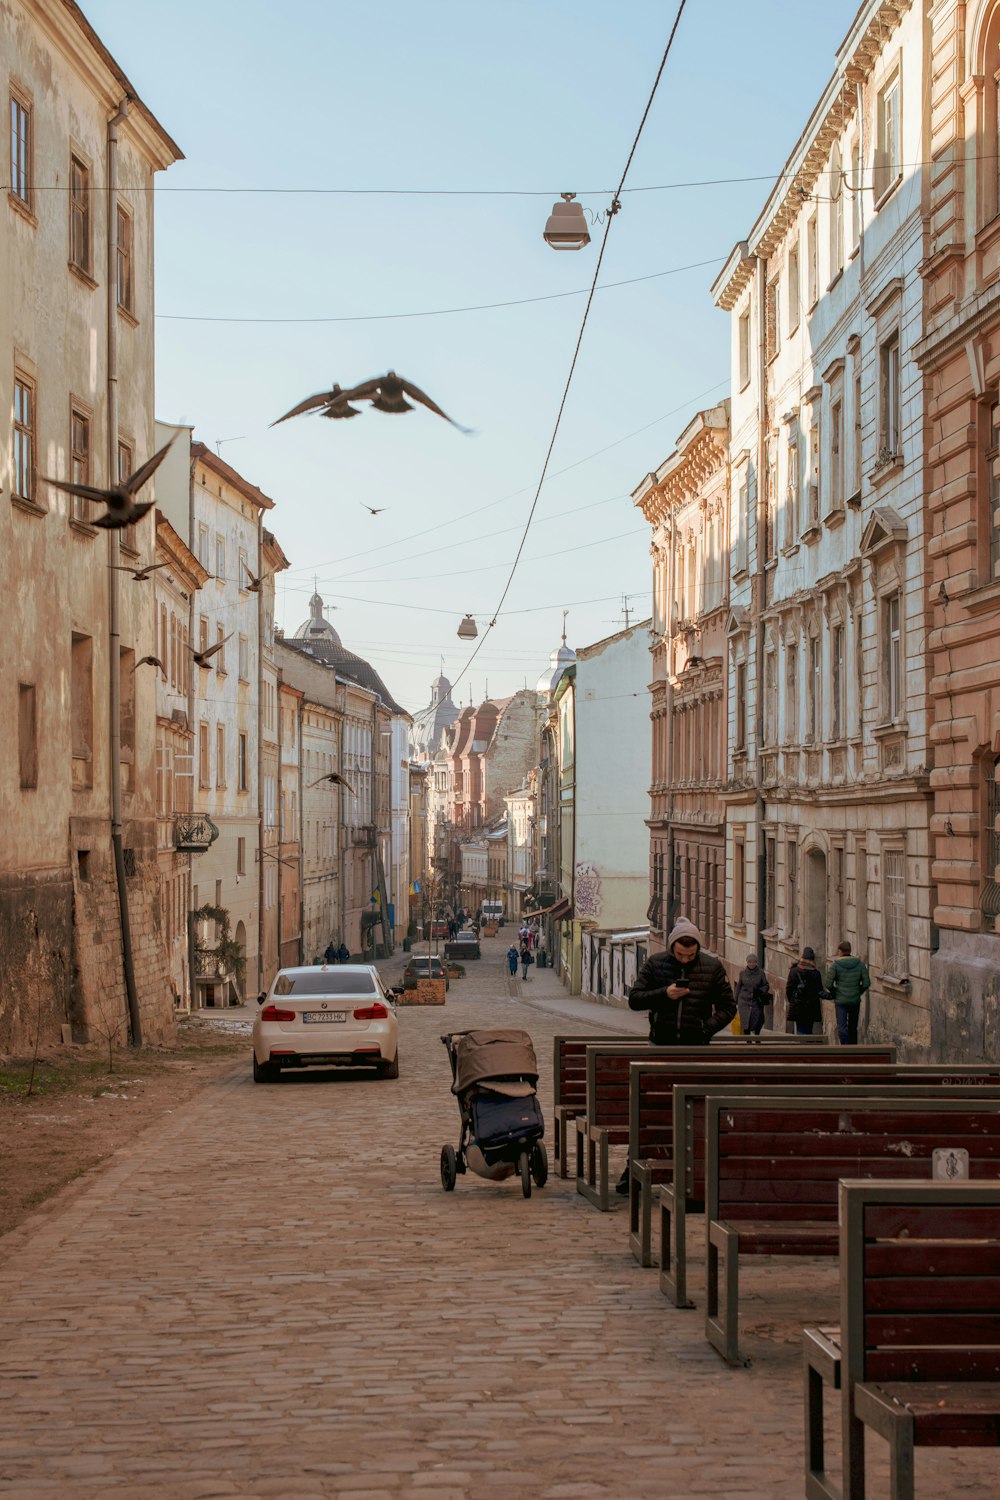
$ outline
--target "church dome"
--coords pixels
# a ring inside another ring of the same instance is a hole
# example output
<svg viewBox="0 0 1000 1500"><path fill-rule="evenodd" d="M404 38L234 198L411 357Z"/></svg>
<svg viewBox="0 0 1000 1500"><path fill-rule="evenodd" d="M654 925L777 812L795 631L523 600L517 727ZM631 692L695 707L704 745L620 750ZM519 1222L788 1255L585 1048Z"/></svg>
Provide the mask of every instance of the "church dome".
<svg viewBox="0 0 1000 1500"><path fill-rule="evenodd" d="M310 618L294 631L294 638L306 640L323 640L339 647L343 644L338 634L324 615L324 602L319 593L315 591L309 602Z"/></svg>
<svg viewBox="0 0 1000 1500"><path fill-rule="evenodd" d="M451 698L451 683L443 674L432 681L430 703L413 717L412 741L414 753L419 759L430 759L440 747L447 731L459 716L459 710Z"/></svg>
<svg viewBox="0 0 1000 1500"><path fill-rule="evenodd" d="M555 690L565 670L576 663L576 652L567 646L564 634L561 646L554 650L550 656L549 667L542 673L536 685L536 691L541 694L550 694Z"/></svg>

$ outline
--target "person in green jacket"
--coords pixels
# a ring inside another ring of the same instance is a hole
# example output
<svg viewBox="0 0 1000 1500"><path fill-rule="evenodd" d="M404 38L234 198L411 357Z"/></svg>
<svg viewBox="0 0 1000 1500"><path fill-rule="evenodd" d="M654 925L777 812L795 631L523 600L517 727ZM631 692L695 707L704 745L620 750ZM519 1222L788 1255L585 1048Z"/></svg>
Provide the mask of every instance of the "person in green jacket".
<svg viewBox="0 0 1000 1500"><path fill-rule="evenodd" d="M870 975L864 962L858 957L852 956L850 942L844 940L838 945L837 956L829 965L825 975L825 985L835 1002L839 1042L843 1045L856 1045L858 1040L858 1021L862 994L870 989Z"/></svg>

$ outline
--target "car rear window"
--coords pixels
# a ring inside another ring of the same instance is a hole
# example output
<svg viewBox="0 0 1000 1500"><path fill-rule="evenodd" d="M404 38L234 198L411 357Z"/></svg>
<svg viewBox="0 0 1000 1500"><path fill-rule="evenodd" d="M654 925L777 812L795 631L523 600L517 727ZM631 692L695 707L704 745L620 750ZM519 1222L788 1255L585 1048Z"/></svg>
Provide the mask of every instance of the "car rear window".
<svg viewBox="0 0 1000 1500"><path fill-rule="evenodd" d="M335 971L318 971L292 975L282 974L276 980L273 993L279 996L296 995L319 996L331 996L344 995L351 996L377 994L376 984L372 976L360 973L339 973Z"/></svg>

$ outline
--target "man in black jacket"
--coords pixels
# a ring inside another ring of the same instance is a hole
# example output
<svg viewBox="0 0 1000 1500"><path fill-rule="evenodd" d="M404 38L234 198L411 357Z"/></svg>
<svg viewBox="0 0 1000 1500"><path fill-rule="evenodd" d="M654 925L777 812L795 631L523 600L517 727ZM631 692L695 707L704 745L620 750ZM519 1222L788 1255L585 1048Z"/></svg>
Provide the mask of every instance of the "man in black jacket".
<svg viewBox="0 0 1000 1500"><path fill-rule="evenodd" d="M714 1034L729 1024L736 1012L736 1002L722 962L718 957L702 949L700 933L690 921L680 918L669 935L667 951L650 957L644 964L629 995L630 1009L650 1011L650 1041L657 1045L699 1045L709 1042Z"/></svg>

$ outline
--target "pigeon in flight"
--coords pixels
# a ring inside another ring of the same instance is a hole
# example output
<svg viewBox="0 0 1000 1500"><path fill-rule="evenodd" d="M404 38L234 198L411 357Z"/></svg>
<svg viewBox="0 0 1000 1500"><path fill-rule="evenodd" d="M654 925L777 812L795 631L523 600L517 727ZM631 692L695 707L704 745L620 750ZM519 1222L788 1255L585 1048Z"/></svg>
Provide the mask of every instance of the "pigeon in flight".
<svg viewBox="0 0 1000 1500"><path fill-rule="evenodd" d="M315 782L310 784L310 789L322 784L339 785L344 786L352 795L356 795L353 788L346 779L336 772L332 772L318 778Z"/></svg>
<svg viewBox="0 0 1000 1500"><path fill-rule="evenodd" d="M200 667L207 668L210 663L210 659L218 653L231 638L232 632L221 640L202 650L196 650L192 647L188 647L196 664Z"/></svg>
<svg viewBox="0 0 1000 1500"><path fill-rule="evenodd" d="M139 521L153 506L154 500L137 505L136 496L157 469L174 441L174 438L125 479L107 489L49 478L44 481L55 488L76 496L107 505L107 512L90 523L99 528L117 530Z"/></svg>
<svg viewBox="0 0 1000 1500"><path fill-rule="evenodd" d="M263 583L272 575L268 573L264 573L258 578L244 565L244 573L247 580L246 587L246 591L253 593L258 593Z"/></svg>
<svg viewBox="0 0 1000 1500"><path fill-rule="evenodd" d="M137 660L133 667L133 674L138 667L147 664L154 666L155 668L162 669L163 663L156 655L146 655Z"/></svg>
<svg viewBox="0 0 1000 1500"><path fill-rule="evenodd" d="M369 400L374 409L393 414L403 413L415 409L405 396L409 396L466 434L470 431L451 419L426 393L391 369L386 375L374 378L344 392L344 398L349 401Z"/></svg>
<svg viewBox="0 0 1000 1500"><path fill-rule="evenodd" d="M298 404L270 425L277 425L293 417L315 411L330 419L344 419L353 417L361 414L357 408L349 406L347 396L339 384L334 383L329 391L317 393Z"/></svg>
<svg viewBox="0 0 1000 1500"><path fill-rule="evenodd" d="M365 509L369 511L371 515L375 516L382 513L387 509L386 507L376 508L370 506L363 502L359 502Z"/></svg>
<svg viewBox="0 0 1000 1500"><path fill-rule="evenodd" d="M152 572L170 565L166 562L159 562L141 566L137 568L127 565L119 564L111 565L115 570L130 572L136 582L146 581L150 576Z"/></svg>

